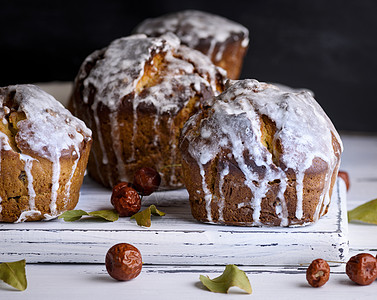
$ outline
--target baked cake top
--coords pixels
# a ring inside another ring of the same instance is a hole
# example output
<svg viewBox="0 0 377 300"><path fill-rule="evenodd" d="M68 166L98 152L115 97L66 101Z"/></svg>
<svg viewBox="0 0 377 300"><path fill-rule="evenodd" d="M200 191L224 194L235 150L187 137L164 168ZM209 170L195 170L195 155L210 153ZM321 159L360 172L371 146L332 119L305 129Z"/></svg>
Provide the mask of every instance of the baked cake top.
<svg viewBox="0 0 377 300"><path fill-rule="evenodd" d="M209 50L214 47L216 43L222 43L231 37L236 36L242 40L242 46L247 47L249 43L249 32L247 28L237 23L223 17L201 11L191 10L187 10L165 15L155 18L146 19L134 30L138 33L144 33L150 36L157 36L167 32L174 32L182 41L182 42L192 48L194 48L199 44L201 40L211 39L213 43Z"/></svg>
<svg viewBox="0 0 377 300"><path fill-rule="evenodd" d="M83 81L84 86L83 95L83 102L88 103L89 99L90 87L93 87L96 91L91 104L94 110L100 102L109 107L111 111L116 111L125 97L132 100L134 108L138 107L142 102L146 106L152 106L156 108L158 113L171 112L176 112L181 108L194 96L205 91L217 94L219 79L226 76L223 70L214 66L210 60L203 54L180 44L180 40L173 33L168 33L159 37L150 38L143 34L134 35L115 40L109 46L90 55L84 62L79 72L77 79Z"/></svg>
<svg viewBox="0 0 377 300"><path fill-rule="evenodd" d="M183 159L187 154L194 158L203 172L203 166L213 159L224 149L229 149L230 158L234 159L246 178L245 183L252 192L255 203L253 220L259 220L261 198L265 197L270 182L279 181L279 198L283 200L288 178L287 174L291 168L296 174L297 204L296 217L301 220L302 214L303 180L306 172L326 172L326 179L329 183L332 173L339 161L342 144L339 136L332 123L320 106L308 92L291 93L283 91L272 85L249 79L240 81L231 81L229 86L224 92L214 99L212 105L191 117L183 129L181 142L188 141L188 153L182 153ZM326 163L323 171L313 168L314 159L319 159ZM321 196L325 204L330 200L328 193ZM226 170L218 171L224 173Z"/></svg>
<svg viewBox="0 0 377 300"><path fill-rule="evenodd" d="M30 151L51 161L56 161L65 152L70 153L78 150L85 139L91 139L91 130L86 127L85 123L75 117L59 102L55 98L36 86L32 85L14 85L9 87L0 88L0 117L4 131L2 131L0 136L2 149L8 150L15 149L17 152L26 153Z"/></svg>

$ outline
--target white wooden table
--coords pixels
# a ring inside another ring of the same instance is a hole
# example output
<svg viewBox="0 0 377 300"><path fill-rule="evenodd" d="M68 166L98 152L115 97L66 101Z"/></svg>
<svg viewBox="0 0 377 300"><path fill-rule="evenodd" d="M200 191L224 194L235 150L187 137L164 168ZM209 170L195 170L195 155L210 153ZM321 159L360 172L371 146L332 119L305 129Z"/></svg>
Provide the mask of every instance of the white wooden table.
<svg viewBox="0 0 377 300"><path fill-rule="evenodd" d="M211 293L204 288L199 281L199 275L207 275L212 278L220 275L225 266L198 265L192 262L188 265L179 264L152 264L144 265L141 274L134 280L127 282L117 282L108 276L103 263L91 264L61 264L40 263L36 264L27 264L28 289L21 293L0 282L0 299L107 299L111 297L115 299L187 299L235 299L246 297L257 299L290 299L294 298L315 299L377 299L377 282L365 287L358 286L352 283L345 274L345 264L340 264L331 267L331 274L329 282L323 288L313 289L307 283L305 277L306 266L299 265L281 266L240 266L249 277L253 290L253 295L247 295L236 288L232 288L229 295ZM343 133L342 137L345 147L341 169L349 172L351 180L351 188L347 195L348 210L367 201L377 198L377 135L361 135ZM361 252L366 252L377 255L377 226L358 224L349 224L348 230L349 246L350 250L347 258ZM87 253L91 252L91 246L88 245ZM0 253L2 240L0 235Z"/></svg>

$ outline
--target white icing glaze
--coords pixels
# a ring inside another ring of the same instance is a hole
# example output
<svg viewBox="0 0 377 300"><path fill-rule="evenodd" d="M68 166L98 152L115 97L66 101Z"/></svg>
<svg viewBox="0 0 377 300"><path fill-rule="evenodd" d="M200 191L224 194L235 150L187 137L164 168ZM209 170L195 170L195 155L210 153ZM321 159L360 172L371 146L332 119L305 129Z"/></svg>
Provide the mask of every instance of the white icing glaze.
<svg viewBox="0 0 377 300"><path fill-rule="evenodd" d="M7 135L1 132L0 133L0 163L1 161L1 155L2 149L5 151L11 151L12 149L10 145L9 144L9 139ZM2 206L1 204L3 200L1 196L0 197L0 214L2 211ZM7 124L7 120L6 119L3 119L3 124ZM3 112L8 113L9 109L7 108L3 110L5 111ZM1 100L1 95L0 98ZM0 169L1 172L1 167ZM1 166L1 162L0 165ZM5 123L4 121L5 120Z"/></svg>
<svg viewBox="0 0 377 300"><path fill-rule="evenodd" d="M94 87L96 92L90 106L94 118L98 141L102 154L102 164L108 167L108 151L113 150L116 155L118 179L122 181L131 180L126 175L125 164L135 163L135 140L137 135L138 109L141 104L154 107L156 111L156 117L154 121L154 131L158 133L161 115L169 115L168 124L172 124L173 118L187 103L193 97L205 87L213 91L217 96L216 83L217 77L226 75L223 70L214 66L208 58L200 52L181 45L179 40L173 33L168 33L160 37L150 38L143 34L139 34L115 40L106 48L100 51L96 51L85 60L75 81L82 81L84 86L83 103L89 103L89 93L90 87ZM133 134L130 142L131 148L131 154L128 158L124 159L122 154L123 146L120 140L119 107L124 97L131 97L133 109ZM145 63L153 62L153 56L161 52L164 56L164 69L159 82L145 89L140 93L135 92L136 86L144 74ZM109 107L112 144L110 149L109 145L105 145L101 130L101 123L98 113L99 104ZM86 64L94 64L88 74L85 68ZM157 144L160 139L156 133L153 143ZM172 154L172 164L179 163L174 161L176 156ZM114 170L108 170L107 174L111 174ZM170 183L174 182L174 173L172 177ZM175 145L171 144L173 154ZM97 161L97 167L101 162ZM110 182L110 178L104 180Z"/></svg>
<svg viewBox="0 0 377 300"><path fill-rule="evenodd" d="M204 198L206 203L207 216L207 220L210 222L212 222L212 217L211 208L212 198L213 198L211 193L205 180L205 171L203 166L204 165L199 162L198 161L198 165L200 169L200 174L202 178L202 185L204 194Z"/></svg>
<svg viewBox="0 0 377 300"><path fill-rule="evenodd" d="M57 214L57 203L56 205L57 199L57 192L59 188L60 168L61 170L60 161L59 163L60 157L60 155L57 155L53 161L52 166L52 181L51 194L50 211L52 216L58 215Z"/></svg>
<svg viewBox="0 0 377 300"><path fill-rule="evenodd" d="M196 48L201 40L210 40L210 45L206 54L211 57L216 46L219 45L220 48L216 54L215 61L219 61L222 59L224 48L224 42L236 34L242 35L242 39L241 46L245 48L249 45L249 34L248 29L241 25L223 17L200 11L192 10L186 10L151 19L147 19L137 26L135 30L136 33L143 33L149 36L156 36L161 35L167 32L173 32L181 39L182 43L192 48Z"/></svg>
<svg viewBox="0 0 377 300"><path fill-rule="evenodd" d="M56 215L44 214L43 215L43 221L48 221L56 218L57 216Z"/></svg>
<svg viewBox="0 0 377 300"><path fill-rule="evenodd" d="M26 210L28 211L24 211L20 214L19 218L13 223L19 223L24 222L30 217L34 217L36 215L40 215L41 213L40 211L36 210Z"/></svg>
<svg viewBox="0 0 377 300"><path fill-rule="evenodd" d="M45 158L52 162L52 183L50 208L51 217L57 217L56 203L59 186L60 170L60 158L63 151L69 151L74 149L79 158L79 146L84 140L89 140L91 136L91 132L82 121L73 116L63 105L38 87L31 85L15 85L1 89L0 106L0 117L3 123L7 125L5 115L11 111L6 105L5 101L5 94L14 93L14 97L12 101L18 106L18 111L24 113L26 118L17 123L18 131L15 137L16 144L20 152L18 153L20 160L24 161L24 168L28 184L29 209L22 212L17 222L25 221L27 217L40 213L36 208L35 200L36 194L33 184L34 180L32 173L33 162L39 157ZM0 132L0 150L5 151L13 151L10 146L8 136ZM69 198L69 192L74 170L72 170L66 192L66 197ZM26 149L35 154L35 158L22 152ZM76 170L78 159L74 164L73 168Z"/></svg>
<svg viewBox="0 0 377 300"><path fill-rule="evenodd" d="M91 132L82 121L74 117L69 111L65 109L63 105L38 87L31 85L18 85L9 87L10 92L16 92L14 100L19 106L19 111L23 111L27 118L17 123L19 130L16 137L17 144L24 143L34 152L54 162L63 150L68 150L81 144L86 136L91 136Z"/></svg>
<svg viewBox="0 0 377 300"><path fill-rule="evenodd" d="M326 175L326 185L319 202L315 216L315 221L320 217L322 204L328 205L330 200L329 193L330 181L333 171L337 171L340 162L336 156L332 144L332 133L336 138L342 147L341 140L333 125L322 109L308 92L290 93L282 91L275 86L253 80L231 81L227 90L215 99L206 118L201 119L199 128L200 136L195 135L196 130L190 130L198 120L200 112L192 117L186 124L182 132L183 140L187 139L189 145L188 152L198 163L202 179L208 216L208 220L212 222L210 204L214 196L205 184L205 172L204 166L218 155L222 147L231 150L231 155L246 178L244 184L249 187L252 194L252 199L246 199L245 203L239 203L239 208L249 205L253 210L253 225L260 225L261 201L266 195L269 188L269 182L280 180L278 195L280 202L275 209L277 214L281 220L281 226L288 226L288 211L284 196L288 180L286 172L290 168L296 173L296 182L297 202L296 217L300 220L303 216L302 202L303 198L303 183L305 172L312 164L314 158L320 158L329 165ZM260 115L265 115L276 124L276 132L273 138L273 144L280 141L283 151L280 161L287 167L283 169L273 163L272 155L261 142L261 126ZM255 162L257 168L264 170L261 174L244 160L247 158ZM227 169L220 170L220 186L222 186Z"/></svg>
<svg viewBox="0 0 377 300"><path fill-rule="evenodd" d="M82 67L79 73L77 79L84 79L84 90L83 101L87 104L89 95L88 94L90 84L95 87L97 91L92 107L93 112L97 110L97 106L100 102L105 103L113 112L117 108L122 97L133 92L137 83L143 74L144 65L149 59L152 51L158 52L164 50L163 39L147 39L145 35L140 34L114 40L107 48L103 50L103 58L96 61L95 65L90 71L90 77ZM89 62L93 62L98 56L100 51L95 51L84 61L83 66L87 65ZM166 37L171 44L178 43L177 39Z"/></svg>
<svg viewBox="0 0 377 300"><path fill-rule="evenodd" d="M248 37L246 39L245 37L242 41L241 46L245 48L248 47L249 43L249 41L250 41Z"/></svg>
<svg viewBox="0 0 377 300"><path fill-rule="evenodd" d="M75 149L72 154L74 156L76 155L77 157L72 167L72 172L71 170L70 176L67 183L65 187L65 197L64 201L65 207L65 209L68 203L67 199L68 200L70 196L70 192L73 178L75 172L77 168L78 163L80 159L80 152L79 148L75 145Z"/></svg>
<svg viewBox="0 0 377 300"><path fill-rule="evenodd" d="M285 189L286 191L287 184L286 180L281 180L280 183L280 189L279 189L277 197L280 201L281 202L277 204L276 209L276 213L277 215L281 220L280 226L288 226L288 210L286 201L284 195Z"/></svg>
<svg viewBox="0 0 377 300"><path fill-rule="evenodd" d="M9 143L9 139L7 135L2 132L0 132L0 149L6 151L11 151L12 149Z"/></svg>
<svg viewBox="0 0 377 300"><path fill-rule="evenodd" d="M31 170L32 172L32 167L34 159L33 158L29 156L24 154L20 154L20 159L24 161L25 163L24 167L27 180L28 184L29 204L29 209L33 211L34 209L35 211L35 200L36 194L33 185L33 176Z"/></svg>
<svg viewBox="0 0 377 300"><path fill-rule="evenodd" d="M229 167L227 164L224 169L220 172L219 189L220 194L219 205L219 220L220 222L224 222L223 214L223 210L225 205L225 200L223 192L223 188L224 180L225 176L229 174Z"/></svg>
<svg viewBox="0 0 377 300"><path fill-rule="evenodd" d="M215 61L217 61L217 62L222 60L223 54L225 50L226 46L226 44L222 44L218 50L215 57Z"/></svg>

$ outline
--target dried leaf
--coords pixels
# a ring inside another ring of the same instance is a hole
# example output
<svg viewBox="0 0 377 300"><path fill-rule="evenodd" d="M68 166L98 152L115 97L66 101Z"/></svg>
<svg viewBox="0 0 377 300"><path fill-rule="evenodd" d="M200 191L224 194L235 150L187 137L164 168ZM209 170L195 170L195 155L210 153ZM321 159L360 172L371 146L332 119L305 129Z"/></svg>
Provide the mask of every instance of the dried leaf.
<svg viewBox="0 0 377 300"><path fill-rule="evenodd" d="M98 217L103 219L109 221L113 222L118 220L119 218L119 214L115 211L117 210L101 210L97 211L90 212L87 214L94 217Z"/></svg>
<svg viewBox="0 0 377 300"><path fill-rule="evenodd" d="M119 214L114 210L102 210L90 212L89 213L84 211L85 210L71 210L65 212L59 216L59 219L63 218L65 222L66 221L69 222L78 220L83 216L89 216L99 218L101 218L107 221L111 221L111 222L115 221L119 219Z"/></svg>
<svg viewBox="0 0 377 300"><path fill-rule="evenodd" d="M88 215L88 213L82 210L70 210L65 212L59 216L59 219L64 219L64 221L69 222L75 221L80 219L82 216L87 215Z"/></svg>
<svg viewBox="0 0 377 300"><path fill-rule="evenodd" d="M349 222L354 220L361 221L366 223L377 224L377 199L374 199L361 205L357 207L352 210L348 211L348 220Z"/></svg>
<svg viewBox="0 0 377 300"><path fill-rule="evenodd" d="M131 217L131 219L135 219L137 223L139 226L150 227L151 225L151 216L152 214L156 216L163 216L166 214L165 213L157 209L155 205L150 205L149 207L135 214Z"/></svg>
<svg viewBox="0 0 377 300"><path fill-rule="evenodd" d="M150 227L151 225L151 211L150 207L149 207L144 210L137 213L132 216L131 215L131 219L135 219L137 223L137 225L146 227Z"/></svg>
<svg viewBox="0 0 377 300"><path fill-rule="evenodd" d="M24 260L19 260L21 261L11 262L9 263L5 262L0 264L0 280L1 280L15 288L21 291L24 291L27 287L27 282L25 269L26 261Z"/></svg>
<svg viewBox="0 0 377 300"><path fill-rule="evenodd" d="M227 265L222 275L216 278L211 279L207 276L200 275L200 280L210 291L220 293L228 293L229 288L235 286L239 287L247 293L250 294L252 293L252 289L248 278L244 271L240 270L236 265Z"/></svg>
<svg viewBox="0 0 377 300"><path fill-rule="evenodd" d="M150 205L151 214L155 215L156 216L164 216L165 214L165 213L157 209L155 205Z"/></svg>

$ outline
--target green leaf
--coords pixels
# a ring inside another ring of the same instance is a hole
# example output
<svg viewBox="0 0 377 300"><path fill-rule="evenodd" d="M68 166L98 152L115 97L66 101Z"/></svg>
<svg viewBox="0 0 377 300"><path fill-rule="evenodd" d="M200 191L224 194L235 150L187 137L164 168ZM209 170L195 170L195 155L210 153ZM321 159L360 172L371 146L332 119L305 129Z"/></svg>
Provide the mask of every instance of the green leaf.
<svg viewBox="0 0 377 300"><path fill-rule="evenodd" d="M115 211L117 210L101 210L97 211L90 212L87 214L94 217L98 217L106 220L109 221L113 222L118 220L119 218L119 214Z"/></svg>
<svg viewBox="0 0 377 300"><path fill-rule="evenodd" d="M69 222L75 221L80 219L82 216L87 215L88 215L88 213L82 210L70 210L65 212L59 216L59 219L64 219L64 221Z"/></svg>
<svg viewBox="0 0 377 300"><path fill-rule="evenodd" d="M151 225L151 210L149 206L148 208L144 209L144 210L137 213L132 216L131 215L131 219L135 219L137 223L137 225L146 227L150 227Z"/></svg>
<svg viewBox="0 0 377 300"><path fill-rule="evenodd" d="M131 219L135 219L137 223L139 226L150 227L151 225L151 216L152 214L156 216L163 216L166 214L165 213L157 209L155 205L150 205L149 207L131 216Z"/></svg>
<svg viewBox="0 0 377 300"><path fill-rule="evenodd" d="M71 210L65 212L59 216L59 219L63 218L65 222L69 222L78 220L83 216L89 216L99 218L101 218L105 220L113 222L119 219L119 214L114 210L102 210L90 212L89 213L83 210Z"/></svg>
<svg viewBox="0 0 377 300"><path fill-rule="evenodd" d="M165 213L157 209L155 205L150 205L151 214L155 215L156 216L164 216L165 214Z"/></svg>
<svg viewBox="0 0 377 300"><path fill-rule="evenodd" d="M211 279L207 276L200 275L200 280L210 291L220 293L228 293L229 288L235 286L239 287L247 293L250 294L252 293L252 289L248 278L244 271L240 270L236 265L227 265L222 275L216 278Z"/></svg>
<svg viewBox="0 0 377 300"><path fill-rule="evenodd" d="M19 260L21 261L11 262L9 263L5 262L0 264L0 280L1 280L15 288L21 291L24 291L27 287L27 282L25 269L26 261L24 260Z"/></svg>
<svg viewBox="0 0 377 300"><path fill-rule="evenodd" d="M354 220L361 221L366 223L377 224L377 199L374 199L361 205L357 207L352 210L348 211L348 220L349 222Z"/></svg>

